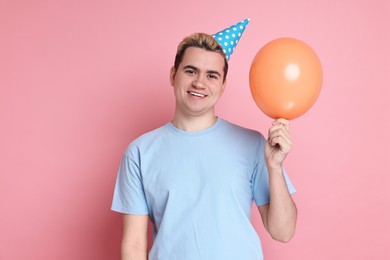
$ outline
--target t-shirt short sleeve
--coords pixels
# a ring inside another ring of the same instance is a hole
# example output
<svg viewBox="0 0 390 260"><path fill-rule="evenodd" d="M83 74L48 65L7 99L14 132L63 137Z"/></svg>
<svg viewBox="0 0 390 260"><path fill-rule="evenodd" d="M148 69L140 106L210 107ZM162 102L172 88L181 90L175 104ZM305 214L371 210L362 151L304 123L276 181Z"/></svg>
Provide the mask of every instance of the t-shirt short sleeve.
<svg viewBox="0 0 390 260"><path fill-rule="evenodd" d="M111 209L118 212L126 214L131 214L140 215L149 214L148 208L143 187L142 181L142 177L139 166L139 163L137 163L137 156L133 156L129 147L123 156L120 165L118 172Z"/></svg>

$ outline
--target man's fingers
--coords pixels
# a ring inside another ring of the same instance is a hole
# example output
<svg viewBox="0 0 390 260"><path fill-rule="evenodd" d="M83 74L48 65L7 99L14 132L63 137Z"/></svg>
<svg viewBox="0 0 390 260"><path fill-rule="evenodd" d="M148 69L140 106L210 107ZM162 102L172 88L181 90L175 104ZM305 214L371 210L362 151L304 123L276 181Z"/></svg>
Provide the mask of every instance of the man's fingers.
<svg viewBox="0 0 390 260"><path fill-rule="evenodd" d="M285 125L279 124L272 126L269 130L269 134L268 132L269 137L282 136L289 136L289 134L288 130Z"/></svg>
<svg viewBox="0 0 390 260"><path fill-rule="evenodd" d="M273 126L277 125L281 125L285 127L288 132L289 130L289 124L290 124L289 120L282 118L280 118L276 120L272 123Z"/></svg>
<svg viewBox="0 0 390 260"><path fill-rule="evenodd" d="M288 129L286 129L286 125L285 125L281 123L277 123L277 124L271 127L269 131L268 138L269 143L273 146L276 146L274 145L279 144L280 146L287 147L292 145L292 140L290 135L288 131Z"/></svg>

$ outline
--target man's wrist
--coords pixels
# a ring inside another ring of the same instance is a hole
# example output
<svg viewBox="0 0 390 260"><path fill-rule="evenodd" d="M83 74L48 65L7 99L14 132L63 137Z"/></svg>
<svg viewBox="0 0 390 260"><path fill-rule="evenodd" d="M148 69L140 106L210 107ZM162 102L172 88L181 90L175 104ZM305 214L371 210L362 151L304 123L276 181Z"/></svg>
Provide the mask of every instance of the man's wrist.
<svg viewBox="0 0 390 260"><path fill-rule="evenodd" d="M267 168L269 172L275 174L279 174L277 173L282 174L283 172L283 168L282 164L274 164L274 165L268 162L265 164L267 164Z"/></svg>

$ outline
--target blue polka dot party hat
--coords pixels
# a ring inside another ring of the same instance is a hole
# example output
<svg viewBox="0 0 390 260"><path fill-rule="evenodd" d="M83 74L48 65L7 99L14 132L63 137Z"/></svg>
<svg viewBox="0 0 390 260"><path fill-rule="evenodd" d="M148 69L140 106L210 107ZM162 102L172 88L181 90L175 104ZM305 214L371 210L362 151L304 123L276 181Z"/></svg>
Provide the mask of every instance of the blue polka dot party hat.
<svg viewBox="0 0 390 260"><path fill-rule="evenodd" d="M245 29L250 19L248 18L230 27L223 30L212 35L222 47L227 59L228 60L229 60Z"/></svg>

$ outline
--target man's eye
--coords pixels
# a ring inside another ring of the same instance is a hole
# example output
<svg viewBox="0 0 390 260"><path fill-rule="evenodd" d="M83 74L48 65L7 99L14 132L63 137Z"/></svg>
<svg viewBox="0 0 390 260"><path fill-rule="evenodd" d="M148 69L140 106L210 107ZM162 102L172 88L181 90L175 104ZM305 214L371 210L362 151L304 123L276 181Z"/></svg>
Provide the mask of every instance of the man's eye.
<svg viewBox="0 0 390 260"><path fill-rule="evenodd" d="M196 73L195 72L194 70L186 70L185 72L188 74L192 75Z"/></svg>
<svg viewBox="0 0 390 260"><path fill-rule="evenodd" d="M217 76L213 74L209 74L208 77L211 79L218 79L218 77Z"/></svg>

